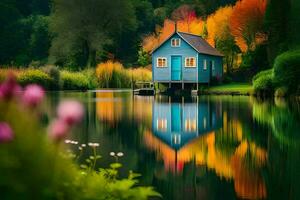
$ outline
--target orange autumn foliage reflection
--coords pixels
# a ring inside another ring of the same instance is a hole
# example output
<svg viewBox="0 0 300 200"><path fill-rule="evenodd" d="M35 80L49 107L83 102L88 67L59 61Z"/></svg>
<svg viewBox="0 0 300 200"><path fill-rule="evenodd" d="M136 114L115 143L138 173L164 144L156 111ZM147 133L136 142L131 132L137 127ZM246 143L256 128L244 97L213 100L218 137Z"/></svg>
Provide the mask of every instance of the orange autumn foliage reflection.
<svg viewBox="0 0 300 200"><path fill-rule="evenodd" d="M197 138L184 146L179 150L177 152L170 147L155 136L148 130L144 132L144 141L147 147L157 152L157 159L164 161L165 170L178 173L182 172L184 165L192 162L199 166L205 166L209 169L214 171L218 176L228 180L232 179L234 181L234 185L237 196L241 198L252 199L263 199L267 196L265 183L260 170L265 164L267 159L267 154L266 150L258 146L254 143L243 139L243 131L241 123L235 119L228 121L226 113L224 113L224 125L227 124L227 126L223 126L222 130L218 130L217 132L211 132ZM226 136L240 143L231 154L226 151L226 141L220 147L217 143L216 139L221 137L225 134L230 134ZM250 166L248 161L249 155L251 159L251 165L255 165L254 169ZM221 132L223 131L230 131L228 132Z"/></svg>
<svg viewBox="0 0 300 200"><path fill-rule="evenodd" d="M99 93L96 93L96 96L98 100L96 104L96 109L98 118L102 121L107 122L113 125L121 119L123 112L123 101L122 103L121 99L117 100L113 100L116 99L116 98L112 92L103 92Z"/></svg>
<svg viewBox="0 0 300 200"><path fill-rule="evenodd" d="M143 122L149 129L152 125L152 97L144 98L137 96L133 96L133 101L122 101L122 93L118 93L106 90L108 91L97 92L96 95L97 100L96 104L96 108L97 116L99 120L108 124L113 127L120 122L121 118L125 116L128 118L134 118L138 122Z"/></svg>
<svg viewBox="0 0 300 200"><path fill-rule="evenodd" d="M254 144L253 143L249 145L247 141L243 141L236 150L236 151L231 160L234 174L234 185L237 196L246 199L261 199L266 198L267 194L266 193L266 186L263 180L263 177L259 174L257 170L250 169L245 163L244 159L248 156L246 155L249 150L255 155L256 161L254 161L256 167L261 167L265 163L266 157L266 152Z"/></svg>

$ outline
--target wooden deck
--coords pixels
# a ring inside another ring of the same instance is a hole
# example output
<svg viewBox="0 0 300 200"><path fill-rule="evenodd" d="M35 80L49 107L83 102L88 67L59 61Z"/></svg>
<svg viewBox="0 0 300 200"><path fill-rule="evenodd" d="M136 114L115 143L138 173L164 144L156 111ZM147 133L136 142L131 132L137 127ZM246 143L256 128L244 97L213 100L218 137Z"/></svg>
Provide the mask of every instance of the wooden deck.
<svg viewBox="0 0 300 200"><path fill-rule="evenodd" d="M136 82L135 84L138 88L135 89L133 86L133 91L135 95L139 95L150 96L155 95L155 90L154 83L152 82Z"/></svg>
<svg viewBox="0 0 300 200"><path fill-rule="evenodd" d="M153 82L136 82L135 85L136 87L132 87L134 95L151 96L155 95L157 93L169 94L170 95L176 93L185 95L189 93L192 95L197 95L199 91L198 88L194 88L186 89L182 88L176 89L169 86L169 88L168 89L164 91L160 91L160 88L155 88L154 84L156 84ZM177 84L180 83L180 84L183 82L176 82Z"/></svg>

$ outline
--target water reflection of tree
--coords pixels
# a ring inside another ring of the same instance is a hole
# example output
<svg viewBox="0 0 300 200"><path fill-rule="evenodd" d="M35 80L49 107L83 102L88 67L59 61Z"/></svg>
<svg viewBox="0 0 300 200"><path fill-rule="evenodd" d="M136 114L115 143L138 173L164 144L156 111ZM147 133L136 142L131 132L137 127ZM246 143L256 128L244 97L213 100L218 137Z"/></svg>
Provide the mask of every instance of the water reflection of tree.
<svg viewBox="0 0 300 200"><path fill-rule="evenodd" d="M269 128L268 141L268 167L264 174L266 180L268 191L268 195L270 199L300 199L300 193L299 189L300 179L300 146L299 137L300 123L299 125L300 117L300 109L299 102L280 99L275 99L275 101L263 101L255 99L253 101L253 118L260 124Z"/></svg>
<svg viewBox="0 0 300 200"><path fill-rule="evenodd" d="M294 106L290 107L288 103L277 102L276 104L246 99L229 98L221 99L216 98L206 100L222 102L223 118L223 128L214 131L189 143L177 152L177 162L175 167L175 152L152 134L152 100L143 98L132 101L132 96L126 96L122 101L122 110L113 109L120 114L99 115L99 111L98 102L95 104L97 108L96 128L88 128L90 138L96 138L100 135L102 145L101 154L106 154L115 148L124 151L127 155L123 160L125 171L132 169L143 174L143 182L157 187L166 199L195 199L199 198L212 199L219 199L241 197L252 199L262 198L279 199L285 199L287 194L293 199L300 196L296 187L299 183L299 144L294 142L298 140L299 120L299 108ZM105 106L118 106L116 101ZM119 117L108 117L121 114Z"/></svg>
<svg viewBox="0 0 300 200"><path fill-rule="evenodd" d="M247 134L243 134L243 125L236 119L228 119L227 113L224 114L223 128L214 132L209 133L194 140L176 152L165 144L163 143L150 132L144 133L145 139L145 143L149 148L154 150L158 156L157 160L163 159L166 171L167 170L171 169L171 172L184 173L185 166L200 169L206 169L204 177L211 176L213 170L216 175L228 181L233 180L235 191L237 196L244 198L254 199L266 197L266 189L262 173L264 167L266 162L267 154L265 149L256 145L255 143L247 138ZM193 189L197 190L198 185ZM155 177L158 179L161 177Z"/></svg>
<svg viewBox="0 0 300 200"><path fill-rule="evenodd" d="M300 106L297 101L295 102L286 102L282 99L278 99L274 102L269 100L270 101L262 101L255 99L253 101L253 117L259 124L266 125L271 128L273 135L282 143L289 146L292 145L296 146L300 145L300 136L298 133L300 129Z"/></svg>

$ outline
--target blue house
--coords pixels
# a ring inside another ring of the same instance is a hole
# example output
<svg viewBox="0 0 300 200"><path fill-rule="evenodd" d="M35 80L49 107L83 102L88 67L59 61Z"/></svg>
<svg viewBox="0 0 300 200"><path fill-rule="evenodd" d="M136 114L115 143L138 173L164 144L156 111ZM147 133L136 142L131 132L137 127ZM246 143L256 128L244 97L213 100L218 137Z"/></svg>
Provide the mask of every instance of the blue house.
<svg viewBox="0 0 300 200"><path fill-rule="evenodd" d="M194 84L203 83L209 83L214 78L221 78L223 74L223 66L222 59L223 55L205 41L201 36L175 31L173 34L152 51L152 61L153 83L169 83L170 88L172 83L181 83L184 90L184 83Z"/></svg>

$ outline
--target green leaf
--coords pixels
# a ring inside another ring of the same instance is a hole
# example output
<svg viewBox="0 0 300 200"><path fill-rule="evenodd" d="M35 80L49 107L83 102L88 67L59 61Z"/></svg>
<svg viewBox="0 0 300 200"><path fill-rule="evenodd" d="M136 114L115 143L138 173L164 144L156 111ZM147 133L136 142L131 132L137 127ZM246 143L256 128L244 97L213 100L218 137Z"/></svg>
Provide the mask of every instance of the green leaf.
<svg viewBox="0 0 300 200"><path fill-rule="evenodd" d="M113 163L109 165L111 166L110 167L113 169L117 169L123 166L121 165L123 164L117 163Z"/></svg>

